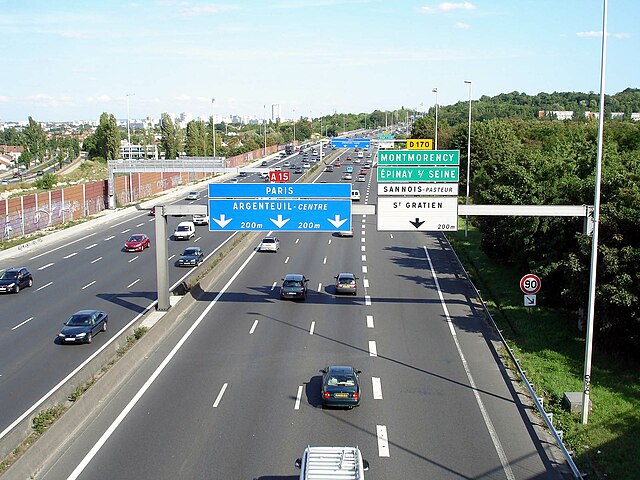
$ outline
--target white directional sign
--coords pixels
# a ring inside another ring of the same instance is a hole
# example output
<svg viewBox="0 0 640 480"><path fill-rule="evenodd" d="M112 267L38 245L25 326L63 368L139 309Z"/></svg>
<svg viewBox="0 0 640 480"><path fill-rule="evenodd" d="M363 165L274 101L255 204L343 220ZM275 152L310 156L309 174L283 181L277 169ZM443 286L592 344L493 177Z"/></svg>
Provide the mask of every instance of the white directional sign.
<svg viewBox="0 0 640 480"><path fill-rule="evenodd" d="M378 196L424 195L426 196L441 195L458 195L458 183L378 183Z"/></svg>
<svg viewBox="0 0 640 480"><path fill-rule="evenodd" d="M524 306L527 307L531 307L536 306L536 295L534 294L526 294L528 295L524 295Z"/></svg>
<svg viewBox="0 0 640 480"><path fill-rule="evenodd" d="M377 228L380 231L457 231L457 218L458 206L457 197L380 197L378 201Z"/></svg>

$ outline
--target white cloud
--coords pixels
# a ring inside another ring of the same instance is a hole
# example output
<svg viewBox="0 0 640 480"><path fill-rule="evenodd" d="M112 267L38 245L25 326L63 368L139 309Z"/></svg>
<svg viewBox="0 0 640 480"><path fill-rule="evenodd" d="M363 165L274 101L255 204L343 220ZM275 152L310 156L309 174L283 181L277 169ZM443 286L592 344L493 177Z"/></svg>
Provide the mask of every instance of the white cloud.
<svg viewBox="0 0 640 480"><path fill-rule="evenodd" d="M112 101L112 98L109 96L104 94L97 97L96 96L96 101L100 103L107 103Z"/></svg>
<svg viewBox="0 0 640 480"><path fill-rule="evenodd" d="M462 22L456 22L454 26L459 29L469 29L470 27L470 25Z"/></svg>
<svg viewBox="0 0 640 480"><path fill-rule="evenodd" d="M176 101L180 101L181 102L186 101L190 101L191 99L191 97L185 94L182 94L176 97L175 98Z"/></svg>
<svg viewBox="0 0 640 480"><path fill-rule="evenodd" d="M466 1L460 3L446 2L441 3L436 6L427 6L421 7L420 12L428 14L446 14L452 12L456 10L463 10L468 11L475 10L477 7L470 2Z"/></svg>
<svg viewBox="0 0 640 480"><path fill-rule="evenodd" d="M213 4L207 4L209 5L191 6L184 6L180 12L182 16L196 16L223 13L236 10L239 10L239 7L235 5Z"/></svg>
<svg viewBox="0 0 640 480"><path fill-rule="evenodd" d="M5 96L1 96L0 94L0 102L7 102L9 101L9 97Z"/></svg>
<svg viewBox="0 0 640 480"><path fill-rule="evenodd" d="M77 105L73 98L68 96L62 96L57 98L45 93L39 93L24 97L25 103L36 106L41 107L54 107L75 106Z"/></svg>
<svg viewBox="0 0 640 480"><path fill-rule="evenodd" d="M65 38L79 38L84 39L82 38L87 38L87 36L84 32L74 31L63 31L65 32L60 32L60 35Z"/></svg>
<svg viewBox="0 0 640 480"><path fill-rule="evenodd" d="M580 37L595 38L602 38L602 31L586 31L584 32L576 32L576 36ZM607 36L617 38L615 39L631 38L631 34L626 32L620 33L608 33Z"/></svg>

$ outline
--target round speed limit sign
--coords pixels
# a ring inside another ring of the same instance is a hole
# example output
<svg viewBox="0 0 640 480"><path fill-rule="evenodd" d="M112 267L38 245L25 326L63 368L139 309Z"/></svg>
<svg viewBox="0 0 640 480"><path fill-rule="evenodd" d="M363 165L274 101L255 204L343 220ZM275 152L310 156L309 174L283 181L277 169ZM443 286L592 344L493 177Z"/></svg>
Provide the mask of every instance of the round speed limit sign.
<svg viewBox="0 0 640 480"><path fill-rule="evenodd" d="M537 275L533 274L524 275L520 281L520 288L524 294L536 294L540 290L541 286L541 280Z"/></svg>

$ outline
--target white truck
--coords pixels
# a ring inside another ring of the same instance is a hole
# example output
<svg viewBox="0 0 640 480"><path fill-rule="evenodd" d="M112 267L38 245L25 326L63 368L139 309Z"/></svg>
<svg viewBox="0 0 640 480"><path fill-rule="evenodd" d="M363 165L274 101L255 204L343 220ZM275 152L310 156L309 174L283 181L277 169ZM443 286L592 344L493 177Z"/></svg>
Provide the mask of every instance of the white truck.
<svg viewBox="0 0 640 480"><path fill-rule="evenodd" d="M309 446L304 450L303 457L296 460L295 464L297 468L301 469L299 480L334 480L338 479L343 480L360 480L364 479L364 471L368 470L369 465L367 461L362 459L362 455L358 447L345 446L343 447L313 447Z"/></svg>

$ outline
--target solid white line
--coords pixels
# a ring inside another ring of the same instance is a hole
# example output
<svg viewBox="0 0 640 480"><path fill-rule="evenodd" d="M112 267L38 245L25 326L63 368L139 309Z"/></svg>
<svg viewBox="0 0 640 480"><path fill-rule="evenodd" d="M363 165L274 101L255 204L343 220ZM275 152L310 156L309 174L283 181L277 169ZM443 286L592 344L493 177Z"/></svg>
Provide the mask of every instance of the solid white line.
<svg viewBox="0 0 640 480"><path fill-rule="evenodd" d="M138 256L136 256L134 257L128 261L128 263L132 263L134 261L138 258L140 257Z"/></svg>
<svg viewBox="0 0 640 480"><path fill-rule="evenodd" d="M302 385L298 387L295 404L294 406L294 410L299 410L300 406L301 399L303 391L303 387Z"/></svg>
<svg viewBox="0 0 640 480"><path fill-rule="evenodd" d="M48 264L47 264L43 266L38 268L39 271L43 270L53 265L54 265L54 263L50 263Z"/></svg>
<svg viewBox="0 0 640 480"><path fill-rule="evenodd" d="M228 383L224 383L214 403L213 404L213 408L217 408L222 398L222 397L226 390L227 389Z"/></svg>
<svg viewBox="0 0 640 480"><path fill-rule="evenodd" d="M274 281L272 286L271 289L272 290L274 290L277 284L277 281Z"/></svg>
<svg viewBox="0 0 640 480"><path fill-rule="evenodd" d="M379 457L388 457L390 456L389 452L389 448L387 432L386 426L382 425L376 425L376 429L378 445L378 449Z"/></svg>
<svg viewBox="0 0 640 480"><path fill-rule="evenodd" d="M124 230L119 233L123 234L129 232L131 230L130 228L125 230Z"/></svg>
<svg viewBox="0 0 640 480"><path fill-rule="evenodd" d="M362 267L362 271L363 273L367 273L368 271L368 269L366 265L363 265Z"/></svg>
<svg viewBox="0 0 640 480"><path fill-rule="evenodd" d="M172 255L169 257L168 256L168 261L169 261L177 255L174 254Z"/></svg>
<svg viewBox="0 0 640 480"><path fill-rule="evenodd" d="M65 259L71 258L72 257L78 254L76 253L78 252L73 252L75 253L72 253L68 255L63 257Z"/></svg>
<svg viewBox="0 0 640 480"><path fill-rule="evenodd" d="M376 357L377 355L377 349L376 342L374 341L368 341L369 347L369 355L373 357Z"/></svg>
<svg viewBox="0 0 640 480"><path fill-rule="evenodd" d="M17 325L10 329L13 330L11 331L15 330L25 324L32 320L33 320L34 317L31 317Z"/></svg>
<svg viewBox="0 0 640 480"><path fill-rule="evenodd" d="M364 245L361 246L361 251L364 252L366 251L366 246Z"/></svg>
<svg viewBox="0 0 640 480"><path fill-rule="evenodd" d="M83 290L96 283L96 281L93 281L88 284L82 287L82 291Z"/></svg>
<svg viewBox="0 0 640 480"><path fill-rule="evenodd" d="M369 288L369 281L366 277L364 280L363 278L363 284L365 288Z"/></svg>
<svg viewBox="0 0 640 480"><path fill-rule="evenodd" d="M326 264L327 258L328 257L324 257L323 262L323 264Z"/></svg>
<svg viewBox="0 0 640 480"><path fill-rule="evenodd" d="M84 248L87 250L91 249L97 246L97 244L94 244L90 245Z"/></svg>
<svg viewBox="0 0 640 480"><path fill-rule="evenodd" d="M290 257L286 257L285 261L284 262L286 265L288 262Z"/></svg>
<svg viewBox="0 0 640 480"><path fill-rule="evenodd" d="M255 255L255 250L234 274L203 312L190 327L184 335L132 399L87 454L68 478L68 480L76 480L121 423L180 349L186 341L221 297L228 289L232 283ZM20 421L33 412L44 399L51 395L52 391L26 412L15 422L6 429L0 434L0 438L4 437L9 431L15 427L16 422ZM56 388L68 381L68 376ZM133 322L124 327L126 330ZM98 350L94 355L97 355L102 350ZM155 301L149 308L158 303ZM88 362L93 356L84 361ZM231 239L235 233L228 238ZM117 339L114 335L113 340ZM76 374L75 370L72 374Z"/></svg>
<svg viewBox="0 0 640 480"><path fill-rule="evenodd" d="M381 381L379 377L372 377L372 381L373 397L374 399L379 400L383 399Z"/></svg>
<svg viewBox="0 0 640 480"><path fill-rule="evenodd" d="M255 320L249 332L250 335L253 334L259 322L257 321L259 320Z"/></svg>
<svg viewBox="0 0 640 480"><path fill-rule="evenodd" d="M140 281L140 278L139 278L133 282L126 287L126 288L130 288L131 287Z"/></svg>
<svg viewBox="0 0 640 480"><path fill-rule="evenodd" d="M367 260L366 255L367 254L363 254L361 257L361 259L363 262Z"/></svg>
<svg viewBox="0 0 640 480"><path fill-rule="evenodd" d="M486 409L480 397L479 393L467 362L460 345L447 307L440 287L438 278L427 248L423 246L440 300L456 347L471 388L493 443L498 456L500 460L505 474L508 480L516 480L501 443Z"/></svg>
<svg viewBox="0 0 640 480"><path fill-rule="evenodd" d="M90 262L92 264L97 262L101 260L104 257L99 257L94 260Z"/></svg>
<svg viewBox="0 0 640 480"><path fill-rule="evenodd" d="M39 291L51 285L52 285L53 282L48 282L48 283L36 289L36 291Z"/></svg>
<svg viewBox="0 0 640 480"><path fill-rule="evenodd" d="M315 321L312 321L311 324L309 334L312 335L313 335L315 327Z"/></svg>
<svg viewBox="0 0 640 480"><path fill-rule="evenodd" d="M374 319L373 315L367 315L366 319L367 321L367 328L374 328Z"/></svg>
<svg viewBox="0 0 640 480"><path fill-rule="evenodd" d="M371 304L371 296L367 295L365 295L365 304L366 306L370 306Z"/></svg>

